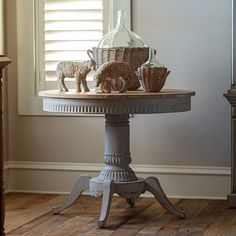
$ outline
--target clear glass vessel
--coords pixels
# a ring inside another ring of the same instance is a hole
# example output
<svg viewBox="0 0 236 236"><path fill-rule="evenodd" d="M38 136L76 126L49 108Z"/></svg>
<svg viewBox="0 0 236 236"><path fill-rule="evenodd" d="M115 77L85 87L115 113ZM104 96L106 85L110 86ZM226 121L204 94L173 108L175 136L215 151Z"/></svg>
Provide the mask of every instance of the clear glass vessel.
<svg viewBox="0 0 236 236"><path fill-rule="evenodd" d="M146 47L146 46L140 36L129 30L126 25L126 12L123 10L119 10L118 13L117 20L117 24L115 28L104 36L100 41L98 45L98 48L107 48L126 47L130 47L128 48L137 47Z"/></svg>
<svg viewBox="0 0 236 236"><path fill-rule="evenodd" d="M150 47L149 52L149 59L143 64L141 65L144 66L159 67L164 67L157 59L156 51L155 49L151 49Z"/></svg>
<svg viewBox="0 0 236 236"><path fill-rule="evenodd" d="M156 54L156 50L152 49L150 49L149 54L149 59L136 70L136 74L140 81L143 88L146 92L159 92L163 87L166 81L167 76L169 75L170 71L160 63L158 62Z"/></svg>
<svg viewBox="0 0 236 236"><path fill-rule="evenodd" d="M100 41L97 47L93 47L93 55L96 62L96 68L98 69L102 64L106 62L115 60L116 61L127 62L130 66L130 79L128 83L128 90L136 90L140 87L140 83L135 73L135 70L146 61L147 61L149 53L149 47L147 47L141 38L136 34L128 29L126 25L126 12L121 9L118 13L117 24L115 28L104 36Z"/></svg>

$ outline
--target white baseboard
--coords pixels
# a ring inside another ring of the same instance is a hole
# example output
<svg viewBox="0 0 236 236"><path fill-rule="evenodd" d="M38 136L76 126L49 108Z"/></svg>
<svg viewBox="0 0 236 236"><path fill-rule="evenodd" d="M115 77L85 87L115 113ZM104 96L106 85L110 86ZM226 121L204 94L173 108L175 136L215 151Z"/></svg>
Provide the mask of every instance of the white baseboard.
<svg viewBox="0 0 236 236"><path fill-rule="evenodd" d="M217 167L195 166L172 166L150 165L131 165L137 176L140 177L156 176L160 181L164 190L169 197L180 198L225 199L230 192L230 167ZM82 174L87 174L93 177L98 175L103 165L98 163L66 163L44 162L14 162L10 161L5 163L5 169L8 173L6 192L22 192L45 193L68 194L71 190L78 176ZM141 196L150 196L150 194L146 193Z"/></svg>

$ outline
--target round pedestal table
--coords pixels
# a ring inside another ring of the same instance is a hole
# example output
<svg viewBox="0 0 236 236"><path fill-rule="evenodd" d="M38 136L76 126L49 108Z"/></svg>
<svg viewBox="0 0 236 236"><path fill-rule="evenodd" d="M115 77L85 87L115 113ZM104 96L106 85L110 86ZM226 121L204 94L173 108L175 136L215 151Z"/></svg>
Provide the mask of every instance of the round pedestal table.
<svg viewBox="0 0 236 236"><path fill-rule="evenodd" d="M113 93L97 93L94 91L83 93L77 93L73 90L66 92L60 92L57 90L42 91L38 94L43 97L43 110L50 112L58 112L78 114L105 114L105 137L104 166L98 177L92 178L86 175L81 175L78 179L71 193L65 201L59 206L53 208L53 213L57 214L74 203L84 190L89 189L92 196L98 197L102 195L102 203L100 217L98 223L98 227L104 227L108 217L113 193L115 193L126 199L128 204L132 207L135 205L135 199L146 191L151 192L164 208L181 219L185 217L184 211L178 209L169 201L160 184L157 178L153 177L149 177L145 179L138 178L129 165L131 163L130 144L130 129L129 122L130 114L144 114L161 113L182 112L191 110L191 97L195 95L193 91L173 90L168 89L157 93L148 93L141 91L129 91L125 93L111 92Z"/></svg>

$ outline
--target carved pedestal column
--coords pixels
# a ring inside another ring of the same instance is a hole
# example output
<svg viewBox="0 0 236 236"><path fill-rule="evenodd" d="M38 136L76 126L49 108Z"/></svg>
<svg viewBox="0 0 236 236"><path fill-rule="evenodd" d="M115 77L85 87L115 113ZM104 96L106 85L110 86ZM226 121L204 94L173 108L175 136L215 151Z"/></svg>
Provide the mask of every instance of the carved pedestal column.
<svg viewBox="0 0 236 236"><path fill-rule="evenodd" d="M2 80L0 83L0 107L1 111L0 122L0 231L1 235L4 235L4 220L5 216L4 193L4 181L3 183L4 175L4 170L3 165L4 161L3 152L3 138L2 119ZM8 65L11 61L10 59L2 55L0 55L0 79L2 79L2 71L4 68L4 67Z"/></svg>
<svg viewBox="0 0 236 236"><path fill-rule="evenodd" d="M101 196L103 193L103 183L106 181L122 182L126 183L128 182L139 181L134 172L129 166L131 162L130 151L130 136L129 115L111 114L105 114L106 121L105 128L105 138L104 163L105 165L101 172L99 176L90 180L90 187L91 195L96 196ZM142 190L137 192L137 194L141 194Z"/></svg>
<svg viewBox="0 0 236 236"><path fill-rule="evenodd" d="M138 180L134 172L129 166L131 162L130 152L129 129L129 115L106 115L105 136L105 145L104 160L105 166L101 172L98 178L99 181L112 180L118 182L122 182L133 181Z"/></svg>

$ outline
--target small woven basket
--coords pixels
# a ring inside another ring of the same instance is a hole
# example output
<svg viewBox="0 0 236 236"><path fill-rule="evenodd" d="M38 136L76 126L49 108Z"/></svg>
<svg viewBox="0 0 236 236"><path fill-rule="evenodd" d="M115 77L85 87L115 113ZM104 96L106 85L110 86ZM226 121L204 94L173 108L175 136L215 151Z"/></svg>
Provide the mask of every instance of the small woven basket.
<svg viewBox="0 0 236 236"><path fill-rule="evenodd" d="M137 69L136 74L140 80L143 88L145 91L146 92L159 92L163 87L166 81L166 79L170 72L167 68L163 67L148 67L142 66Z"/></svg>
<svg viewBox="0 0 236 236"><path fill-rule="evenodd" d="M148 47L132 48L125 47L109 48L100 48L94 47L93 49L92 47L93 55L94 59L96 63L96 68L98 69L104 62L113 61L113 60L117 61L128 62L131 67L131 71L130 80L128 86L128 90L136 90L140 87L140 83L135 73L135 70L144 63L148 59L149 55L149 49Z"/></svg>

